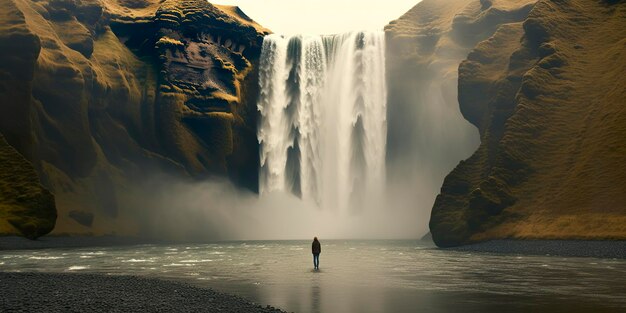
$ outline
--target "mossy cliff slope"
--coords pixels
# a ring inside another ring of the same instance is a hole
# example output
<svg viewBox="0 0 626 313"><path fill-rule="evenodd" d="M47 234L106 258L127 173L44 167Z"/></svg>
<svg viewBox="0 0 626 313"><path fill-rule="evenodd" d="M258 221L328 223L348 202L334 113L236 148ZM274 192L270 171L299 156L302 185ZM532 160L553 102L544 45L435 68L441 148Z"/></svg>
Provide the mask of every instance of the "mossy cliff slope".
<svg viewBox="0 0 626 313"><path fill-rule="evenodd" d="M8 143L33 164L42 183L55 195L59 216L55 233L133 233L137 231L133 218L139 209L149 215L149 208L141 208L141 199L125 199L153 172L165 172L181 177L229 176L236 182L253 189L256 185L257 154L256 131L256 68L263 36L269 33L235 7L218 7L201 0L176 1L172 0L0 0L0 131Z"/></svg>
<svg viewBox="0 0 626 313"><path fill-rule="evenodd" d="M430 228L435 242L441 247L497 238L586 239L626 239L626 79L626 5L625 1L539 0L522 23L504 23L488 38L477 45L459 67L459 104L464 117L480 130L481 145L470 158L460 163L446 178L433 207ZM480 1L485 7L499 2Z"/></svg>

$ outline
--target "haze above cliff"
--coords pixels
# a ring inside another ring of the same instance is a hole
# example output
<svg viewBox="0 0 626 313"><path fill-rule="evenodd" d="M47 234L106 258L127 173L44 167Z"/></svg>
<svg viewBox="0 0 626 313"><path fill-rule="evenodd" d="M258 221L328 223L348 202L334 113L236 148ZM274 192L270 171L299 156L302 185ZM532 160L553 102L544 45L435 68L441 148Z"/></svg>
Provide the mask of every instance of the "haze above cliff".
<svg viewBox="0 0 626 313"><path fill-rule="evenodd" d="M337 1L331 0L302 1L284 0L267 0L263 1L251 0L222 0L218 3L236 5L256 19L261 24L271 29L276 33L285 35L302 34L318 35L323 34L337 34L352 31L379 31L390 21L398 17L416 4L419 0L372 1L346 0Z"/></svg>

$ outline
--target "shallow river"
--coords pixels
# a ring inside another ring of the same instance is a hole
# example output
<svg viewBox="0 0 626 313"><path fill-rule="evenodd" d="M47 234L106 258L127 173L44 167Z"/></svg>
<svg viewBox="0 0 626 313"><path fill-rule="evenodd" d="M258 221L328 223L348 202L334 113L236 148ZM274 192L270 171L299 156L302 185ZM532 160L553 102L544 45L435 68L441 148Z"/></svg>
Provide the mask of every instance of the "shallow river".
<svg viewBox="0 0 626 313"><path fill-rule="evenodd" d="M319 272L313 270L309 241L272 241L224 242L209 244L151 245L9 251L0 251L0 271L77 272L138 275L180 281L239 295L261 304L267 304L296 312L626 312L626 260L540 256L499 255L441 250L415 241L327 241L323 241Z"/></svg>

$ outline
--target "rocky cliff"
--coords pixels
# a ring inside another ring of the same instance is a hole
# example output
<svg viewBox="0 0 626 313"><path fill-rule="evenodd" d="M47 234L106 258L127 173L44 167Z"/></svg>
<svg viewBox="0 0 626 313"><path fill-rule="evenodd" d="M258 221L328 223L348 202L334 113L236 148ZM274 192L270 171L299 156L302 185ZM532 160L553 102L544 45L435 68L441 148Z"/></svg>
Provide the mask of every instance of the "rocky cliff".
<svg viewBox="0 0 626 313"><path fill-rule="evenodd" d="M522 18L494 24L487 21L463 29L487 37L475 45L459 67L458 99L462 115L480 130L481 145L471 157L459 164L446 178L434 204L430 224L433 238L439 246L449 246L496 238L609 239L626 239L626 105L626 81L623 75L626 71L626 4L622 1L573 1L539 0ZM493 10L499 14L512 11L520 3L512 1L467 1L483 12ZM420 5L442 7L448 2L425 1L413 9L419 11ZM468 12L465 8L453 19L452 24Z"/></svg>
<svg viewBox="0 0 626 313"><path fill-rule="evenodd" d="M33 164L43 185L55 194L58 213L56 233L132 233L136 231L133 219L134 206L141 206L141 200L127 201L126 197L153 172L168 173L177 177L229 176L234 181L252 189L256 188L258 156L256 138L256 68L263 36L270 32L254 22L236 7L216 6L201 0L51 0L47 1L0 0L0 131L8 143Z"/></svg>

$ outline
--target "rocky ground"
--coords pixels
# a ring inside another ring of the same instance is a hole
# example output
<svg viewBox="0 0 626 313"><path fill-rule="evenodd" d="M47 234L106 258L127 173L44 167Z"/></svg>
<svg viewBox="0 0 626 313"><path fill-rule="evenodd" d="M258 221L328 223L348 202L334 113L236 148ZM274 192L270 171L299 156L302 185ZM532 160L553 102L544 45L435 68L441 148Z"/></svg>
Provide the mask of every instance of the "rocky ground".
<svg viewBox="0 0 626 313"><path fill-rule="evenodd" d="M283 312L270 306L263 307L238 297L217 292L210 289L199 288L179 283L129 276L114 276L79 274L19 273L0 273L0 311L9 312L148 312Z"/></svg>
<svg viewBox="0 0 626 313"><path fill-rule="evenodd" d="M490 241L451 248L448 249L459 251L470 251L494 253L559 256L574 257L586 257L605 258L626 259L626 241L604 241L582 240L494 240Z"/></svg>

